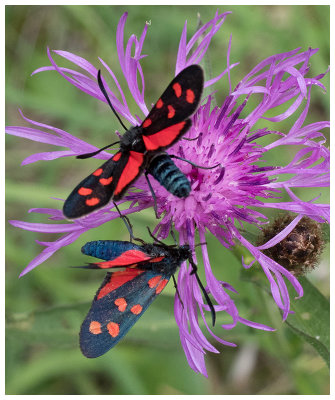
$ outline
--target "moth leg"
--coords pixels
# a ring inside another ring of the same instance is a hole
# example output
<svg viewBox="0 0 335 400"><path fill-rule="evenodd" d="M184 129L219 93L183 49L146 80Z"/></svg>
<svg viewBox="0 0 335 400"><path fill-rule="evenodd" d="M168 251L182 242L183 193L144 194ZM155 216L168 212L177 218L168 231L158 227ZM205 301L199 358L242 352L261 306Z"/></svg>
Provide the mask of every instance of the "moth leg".
<svg viewBox="0 0 335 400"><path fill-rule="evenodd" d="M113 201L115 207L118 212L120 217L123 221L130 235L130 242L132 242L134 240L141 242L143 244L145 243L142 239L136 238L133 233L133 227L129 219L126 215L123 215L115 202Z"/></svg>
<svg viewBox="0 0 335 400"><path fill-rule="evenodd" d="M145 177L146 179L151 193L154 201L154 209L156 218L159 219L157 208L157 199L151 184L149 179L148 177L148 173L146 170L145 175Z"/></svg>
<svg viewBox="0 0 335 400"><path fill-rule="evenodd" d="M182 137L182 140L192 141L199 140L197 139L201 136L199 134L198 136L194 138L190 138Z"/></svg>
<svg viewBox="0 0 335 400"><path fill-rule="evenodd" d="M197 168L204 169L213 169L219 166L221 166L221 164L219 163L211 167L208 167L200 166L194 163L189 160L185 159L175 155L168 155L172 158L175 158L188 163L193 166Z"/></svg>

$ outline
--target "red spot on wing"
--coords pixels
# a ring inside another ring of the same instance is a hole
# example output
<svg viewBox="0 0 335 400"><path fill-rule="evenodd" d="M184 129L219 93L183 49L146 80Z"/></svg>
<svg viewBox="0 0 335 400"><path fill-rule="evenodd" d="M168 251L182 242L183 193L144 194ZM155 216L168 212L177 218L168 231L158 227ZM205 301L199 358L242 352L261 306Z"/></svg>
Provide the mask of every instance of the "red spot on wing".
<svg viewBox="0 0 335 400"><path fill-rule="evenodd" d="M141 313L143 308L140 304L137 304L133 306L130 311L134 314L137 315Z"/></svg>
<svg viewBox="0 0 335 400"><path fill-rule="evenodd" d="M114 301L114 302L120 312L124 312L127 306L127 303L125 299L123 298L119 298Z"/></svg>
<svg viewBox="0 0 335 400"><path fill-rule="evenodd" d="M172 87L175 92L175 94L178 98L180 97L182 93L182 89L180 84L177 81Z"/></svg>
<svg viewBox="0 0 335 400"><path fill-rule="evenodd" d="M100 168L98 169L94 172L93 173L94 176L100 176L102 174L103 170L104 169Z"/></svg>
<svg viewBox="0 0 335 400"><path fill-rule="evenodd" d="M82 187L78 190L78 194L84 196L90 195L92 193L92 189L83 187Z"/></svg>
<svg viewBox="0 0 335 400"><path fill-rule="evenodd" d="M92 334L96 335L101 333L102 332L101 328L101 324L97 321L91 321L89 328L89 330Z"/></svg>
<svg viewBox="0 0 335 400"><path fill-rule="evenodd" d="M123 191L138 175L143 164L144 154L139 152L131 151L129 153L129 158L127 163L121 174L115 190L113 195L116 195Z"/></svg>
<svg viewBox="0 0 335 400"><path fill-rule="evenodd" d="M186 101L191 104L193 103L195 99L195 95L193 91L191 89L187 89L186 92Z"/></svg>
<svg viewBox="0 0 335 400"><path fill-rule="evenodd" d="M150 279L149 278L148 284L150 288L153 288L157 285L161 278L161 275L157 276L156 276Z"/></svg>
<svg viewBox="0 0 335 400"><path fill-rule="evenodd" d="M137 269L127 269L129 268L125 269L127 270L114 272L111 276L109 282L106 283L100 290L97 295L97 300L98 300L105 296L116 289L135 278L137 276L144 272L143 270Z"/></svg>
<svg viewBox="0 0 335 400"><path fill-rule="evenodd" d="M128 250L123 253L119 256L112 260L107 261L98 263L95 263L102 269L126 266L131 267L129 266L134 267L138 262L149 261L151 260L151 257L147 254L139 250L133 249L135 250Z"/></svg>
<svg viewBox="0 0 335 400"><path fill-rule="evenodd" d="M150 260L148 261L151 263L155 262L159 262L161 261L166 257L164 256L160 256L162 257L157 257Z"/></svg>
<svg viewBox="0 0 335 400"><path fill-rule="evenodd" d="M119 324L118 324L114 322L109 322L107 325L107 329L110 335L114 338L118 336L119 332Z"/></svg>
<svg viewBox="0 0 335 400"><path fill-rule="evenodd" d="M112 182L113 178L112 176L109 178L100 178L99 182L103 185L108 185Z"/></svg>
<svg viewBox="0 0 335 400"><path fill-rule="evenodd" d="M156 104L156 108L160 109L161 108L162 108L164 104L162 100L160 99L159 99Z"/></svg>
<svg viewBox="0 0 335 400"><path fill-rule="evenodd" d="M156 289L156 294L159 294L164 288L167 284L168 283L168 279L164 279L160 281Z"/></svg>
<svg viewBox="0 0 335 400"><path fill-rule="evenodd" d="M175 109L170 105L168 105L168 110L169 110L168 114L168 118L170 119L174 117L175 113Z"/></svg>
<svg viewBox="0 0 335 400"><path fill-rule="evenodd" d="M116 162L117 161L119 160L121 156L121 152L119 152L115 154L112 158L112 160Z"/></svg>
<svg viewBox="0 0 335 400"><path fill-rule="evenodd" d="M182 121L182 122L175 124L156 133L152 135L147 136L143 136L144 143L147 150L156 150L161 147L165 147L171 145L175 140L178 136L185 125L186 121Z"/></svg>
<svg viewBox="0 0 335 400"><path fill-rule="evenodd" d="M144 128L145 128L151 125L152 123L151 119L148 118L147 120L146 118L142 125Z"/></svg>
<svg viewBox="0 0 335 400"><path fill-rule="evenodd" d="M94 198L87 199L85 203L86 203L86 205L90 206L94 206L98 204L99 204L100 200L99 198L93 197Z"/></svg>

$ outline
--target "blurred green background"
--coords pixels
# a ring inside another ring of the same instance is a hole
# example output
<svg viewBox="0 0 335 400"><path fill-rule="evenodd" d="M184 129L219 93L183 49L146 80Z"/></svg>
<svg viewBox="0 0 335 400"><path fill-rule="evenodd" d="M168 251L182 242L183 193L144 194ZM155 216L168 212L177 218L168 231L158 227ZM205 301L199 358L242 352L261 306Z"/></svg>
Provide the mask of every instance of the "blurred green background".
<svg viewBox="0 0 335 400"><path fill-rule="evenodd" d="M79 328L103 276L95 271L80 271L66 268L86 262L79 248L88 240L116 238L128 240L128 234L122 222L116 221L88 233L73 244L63 249L19 281L18 274L42 249L34 240L53 241L57 235L41 235L6 226L6 312L7 318L6 363L6 394L287 394L329 394L329 372L324 360L310 344L281 321L281 316L272 299L259 283L263 281L256 268L242 274L239 260L224 249L212 238L208 237L210 259L217 277L232 284L240 293L233 297L243 317L275 327L277 331L272 333L253 330L240 325L231 331L214 330L219 335L238 344L237 349L214 344L221 353L206 355L209 380L196 374L189 368L181 346L173 314L174 287L170 285L118 346L99 359L86 359L79 350L78 341ZM181 32L186 18L188 22L188 39L196 28L198 11L204 23L213 17L217 7L211 6L6 6L6 121L8 125L28 125L19 117L18 108L29 118L61 128L98 146L110 143L111 133L119 127L115 118L105 105L79 91L54 72L47 72L31 77L31 72L49 63L45 48L67 50L83 57L98 67L98 56L102 57L120 78L120 70L116 56L115 35L117 24L124 11L129 12L125 30L127 38L133 33L139 36L146 21L151 21L142 53L149 56L142 61L146 82L146 104L156 101L172 75ZM241 62L232 72L233 87L254 66L265 57L299 47L318 47L321 51L311 59L311 77L324 72L329 65L329 6L227 6L218 8L220 12L233 11L213 40L209 52L214 76L225 68L227 44L231 32L233 36L230 62ZM20 162L30 154L55 149L48 146L7 135L6 162L6 218L38 222L49 222L42 215L26 214L31 207L61 207L52 197L65 198L76 184L96 166L97 161L93 159L84 162L66 158L48 162L40 162L21 167ZM308 123L329 119L329 95L314 87ZM327 246L321 265L307 277L325 297L329 297L328 252ZM148 239L143 226L154 226L153 213L148 211L131 218L138 235ZM227 81L216 86L218 103L222 102L227 92ZM317 188L306 195L309 199L327 191ZM329 89L329 75L321 81ZM283 123L283 132L290 128ZM301 189L297 195L305 196Z"/></svg>

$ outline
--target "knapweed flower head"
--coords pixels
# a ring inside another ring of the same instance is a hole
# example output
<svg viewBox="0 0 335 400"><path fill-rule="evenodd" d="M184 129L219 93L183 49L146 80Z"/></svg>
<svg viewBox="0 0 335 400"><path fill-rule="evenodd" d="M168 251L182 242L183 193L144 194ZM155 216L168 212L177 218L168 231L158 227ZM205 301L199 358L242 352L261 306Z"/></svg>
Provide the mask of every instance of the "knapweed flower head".
<svg viewBox="0 0 335 400"><path fill-rule="evenodd" d="M228 77L230 90L222 105L215 105L213 92L205 98L192 118L192 126L185 136L192 141L181 140L169 149L168 153L187 159L195 164L209 167L219 164L217 168L201 169L181 161L175 162L191 183L192 191L186 199L180 199L167 192L162 186L152 181L157 200L158 213L161 218L154 232L161 238L166 238L173 228L178 231L181 244L188 243L194 249L196 233L200 238L207 288L213 299L216 312L224 311L232 321L221 326L225 329L231 329L239 322L259 329L272 330L267 327L242 318L228 292L236 291L232 286L217 279L213 274L206 244L206 233L213 234L226 249L231 249L237 244L244 246L255 259L249 266L242 261L243 268L250 268L257 260L269 281L271 292L285 319L291 311L287 283L293 286L299 298L303 293L300 283L286 268L264 254L265 250L274 246L289 234L305 215L320 223L329 221L329 205L316 203L314 198L306 202L294 194L293 188L325 187L329 185L329 150L324 146L325 138L321 131L329 126L328 120L305 124L314 85L325 90L320 81L324 74L307 78L310 60L318 49L296 50L271 56L259 63L232 89L229 71L237 65L229 62L231 42L229 42L226 66L220 75L205 82L205 87L210 87L224 76ZM204 359L205 351L218 352L200 329L198 312L212 337L225 345L236 346L214 334L204 318L209 308L203 300L200 289L190 267L183 263L178 276L178 296L175 297L175 316L180 332L181 341L190 366L196 371L207 375ZM142 49L148 28L146 24L139 40L134 34L124 44L124 27L128 16L125 12L118 25L116 39L119 62L130 92L142 113L141 117L135 116L128 107L125 95L112 69L100 58L101 63L116 86L118 92L114 92L105 84L115 110L132 125L139 125L149 111L144 98L145 88L144 73L141 67ZM28 230L51 233L64 233L56 242L38 242L46 248L22 271L21 276L44 261L59 249L75 241L86 231L120 216L111 204L83 218L63 224L45 224L11 221L12 225ZM6 133L69 149L35 154L24 160L23 164L92 152L97 148L60 129L30 120L22 114L23 118L36 127L8 127ZM187 41L187 27L186 22L182 32L177 55L175 75L189 65L201 63L212 38L220 28L229 13L217 14ZM96 81L98 69L81 57L59 49L53 53L70 61L82 71L59 67L48 49L51 66L41 68L33 73L54 70L79 89L106 103ZM264 209L278 209L295 215L290 223L263 245L252 244L243 234L251 224L260 230L269 222ZM130 207L121 213L128 215L153 206L154 202L146 182L142 176L133 185L138 191L129 191L120 203L130 201ZM271 149L291 147L293 156L287 165L272 164ZM294 115L296 119L288 132L267 128L267 120L274 125ZM61 209L33 209L29 211L48 214L53 221L64 221ZM253 95L257 102L250 112L248 102ZM95 158L106 159L111 157L110 153L101 152ZM260 145L258 138L270 137L268 145ZM276 115L278 105L283 111ZM281 201L288 196L289 201Z"/></svg>

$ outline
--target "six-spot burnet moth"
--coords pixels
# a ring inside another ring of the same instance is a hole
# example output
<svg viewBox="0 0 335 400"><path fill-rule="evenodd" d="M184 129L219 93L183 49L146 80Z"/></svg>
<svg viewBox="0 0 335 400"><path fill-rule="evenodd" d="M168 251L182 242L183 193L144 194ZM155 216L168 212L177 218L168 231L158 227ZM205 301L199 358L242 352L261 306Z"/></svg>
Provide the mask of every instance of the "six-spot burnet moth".
<svg viewBox="0 0 335 400"><path fill-rule="evenodd" d="M195 112L199 104L203 88L204 80L203 71L199 65L191 65L183 70L174 78L140 126L131 127L128 131L118 116L117 116L126 131L120 140L120 149L115 155L81 182L75 188L64 203L63 212L68 219L79 218L96 210L108 204L111 199L115 201L119 200L131 184L146 170L146 178L148 173L152 174L155 179L169 191L180 198L184 198L189 195L191 188L190 184L185 175L179 170L165 150L182 137L191 126L190 116ZM113 112L117 115L112 105L102 82L99 70L98 77L99 86ZM78 158L87 158L98 153L101 149L96 152L82 155ZM104 149L112 145L107 145Z"/></svg>
<svg viewBox="0 0 335 400"><path fill-rule="evenodd" d="M120 341L164 288L183 261L188 260L192 266L193 270L190 274L194 274L210 308L214 326L215 320L215 311L210 299L197 274L197 268L192 259L192 255L189 245L167 245L158 241L153 244L144 243L140 245L124 241L100 240L86 243L81 249L84 254L99 258L106 261L89 264L81 268L98 269L104 269L125 268L121 270L108 272L101 286L95 296L90 309L81 327L80 334L80 347L82 352L87 358L94 358L103 355Z"/></svg>

